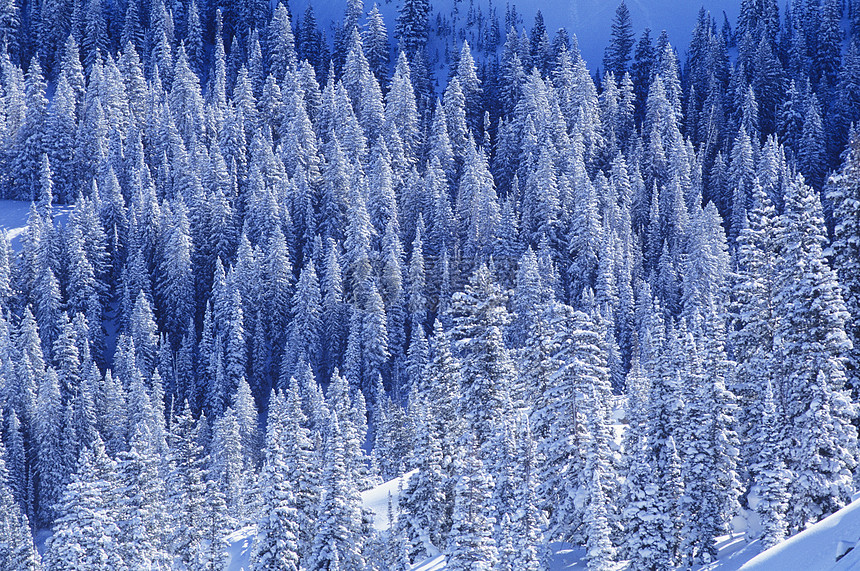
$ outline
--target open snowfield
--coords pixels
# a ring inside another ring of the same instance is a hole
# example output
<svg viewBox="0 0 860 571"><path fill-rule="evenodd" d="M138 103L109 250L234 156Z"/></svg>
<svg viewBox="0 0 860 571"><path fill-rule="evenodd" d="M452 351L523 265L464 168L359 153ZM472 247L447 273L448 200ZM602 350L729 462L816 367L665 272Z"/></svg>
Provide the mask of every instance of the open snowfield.
<svg viewBox="0 0 860 571"><path fill-rule="evenodd" d="M30 203L22 201L4 200L0 200L0 232L4 233L12 245L13 250L20 250L20 238L26 229L26 226Z"/></svg>
<svg viewBox="0 0 860 571"><path fill-rule="evenodd" d="M388 513L389 497L391 497L392 507L396 514L397 504L401 489L406 487L409 479L417 470L406 473L400 477L384 483L370 490L365 491L361 494L363 507L373 512L374 516L373 525L376 530L385 530L389 528Z"/></svg>
<svg viewBox="0 0 860 571"><path fill-rule="evenodd" d="M852 504L779 545L753 558L739 568L743 571L770 571L774 570L789 571L846 571L852 569L860 569L860 549L853 549L860 541L860 500L855 500ZM837 562L837 557L844 555Z"/></svg>
<svg viewBox="0 0 860 571"><path fill-rule="evenodd" d="M0 200L0 233L4 233L9 240L13 251L20 251L21 247L21 238L26 229L30 205L30 202L10 200ZM71 206L61 205L54 205L53 210L55 223L64 224L71 210Z"/></svg>

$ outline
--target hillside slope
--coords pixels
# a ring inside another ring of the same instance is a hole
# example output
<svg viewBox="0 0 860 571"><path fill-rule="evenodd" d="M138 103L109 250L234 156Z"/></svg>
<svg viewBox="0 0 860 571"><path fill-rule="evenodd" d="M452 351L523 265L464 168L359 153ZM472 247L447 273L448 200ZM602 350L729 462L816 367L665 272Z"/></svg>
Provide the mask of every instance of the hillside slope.
<svg viewBox="0 0 860 571"><path fill-rule="evenodd" d="M604 50L610 39L612 21L620 0L562 0L537 4L532 2L508 2L520 15L527 31L531 30L537 10L541 10L550 38L560 28L565 27L570 35L577 35L580 49L592 72L601 67ZM733 24L737 19L740 3L732 0L701 0L697 2L678 2L671 0L627 0L637 38L646 27L652 29L652 38L656 38L664 28L682 58L687 47L701 6L709 11L719 26L723 24L723 11ZM331 40L331 24L342 20L346 4L345 0L298 0L290 3L294 15L302 15L311 1L318 22ZM437 14L450 19L456 10L459 25L463 27L470 4L461 0L434 0L432 4L431 25L433 29ZM384 16L393 47L397 46L393 36L396 19L402 0L379 0L379 8ZM473 6L488 15L494 7L503 28L506 3L496 0L473 0ZM440 47L438 37L431 40L430 52ZM365 11L369 11L373 5L373 0L364 0Z"/></svg>
<svg viewBox="0 0 860 571"><path fill-rule="evenodd" d="M860 569L860 549L853 548L860 542L860 498L843 509L784 542L756 556L740 568L743 571L769 571L773 570L790 571L845 571L851 569Z"/></svg>

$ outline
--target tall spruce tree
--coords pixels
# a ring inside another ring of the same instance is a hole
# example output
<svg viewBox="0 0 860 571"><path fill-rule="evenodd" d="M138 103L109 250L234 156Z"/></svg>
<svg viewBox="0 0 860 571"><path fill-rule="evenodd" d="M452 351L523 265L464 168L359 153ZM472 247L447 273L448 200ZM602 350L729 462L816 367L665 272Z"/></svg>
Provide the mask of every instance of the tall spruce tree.
<svg viewBox="0 0 860 571"><path fill-rule="evenodd" d="M826 241L822 208L818 196L804 181L801 176L788 185L780 231L780 255L777 265L777 292L774 299L779 319L775 332L774 353L780 380L775 389L783 404L784 444L791 452L786 462L795 477L790 488L792 510L789 516L790 530L797 530L840 508L848 501L851 478L857 459L857 432L850 422L855 413L845 390L845 359L851 344L845 329L848 315L835 274L824 257L823 246ZM809 456L813 449L824 451L830 459L827 463L813 462Z"/></svg>
<svg viewBox="0 0 860 571"><path fill-rule="evenodd" d="M626 3L622 0L615 12L615 16L612 25L612 32L610 44L606 49L603 61L604 72L614 74L616 78L620 80L628 70L628 65L632 58L632 50L635 41L630 13Z"/></svg>

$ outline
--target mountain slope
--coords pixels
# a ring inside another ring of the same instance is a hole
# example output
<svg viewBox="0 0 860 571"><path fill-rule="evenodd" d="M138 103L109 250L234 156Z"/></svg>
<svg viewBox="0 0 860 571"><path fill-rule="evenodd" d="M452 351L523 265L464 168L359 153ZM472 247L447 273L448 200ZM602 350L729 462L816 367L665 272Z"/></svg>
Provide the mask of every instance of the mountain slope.
<svg viewBox="0 0 860 571"><path fill-rule="evenodd" d="M592 72L601 67L604 50L610 39L612 22L620 0L565 0L538 4L526 1L505 3L498 0L473 0L474 8L482 10L485 15L494 7L499 18L501 27L505 26L505 5L514 7L522 19L522 25L530 33L537 10L541 10L551 40L558 28L565 27L571 36L576 35L583 56ZM733 24L738 18L739 2L732 0L702 0L698 2L678 2L671 0L626 0L637 38L645 28L651 29L654 40L665 29L682 59L690 40L700 7L704 7L717 22L718 27L722 25L724 12ZM435 34L437 15L450 21L456 19L459 26L464 26L471 5L461 0L433 0L431 11L431 34ZM312 1L317 21L331 41L333 24L342 21L346 4L345 0ZM379 0L379 8L385 19L393 48L397 46L393 36L396 19L402 0ZM301 19L310 0L299 0L290 3L294 15ZM430 43L431 61L436 50L445 50L438 37L432 37ZM372 8L374 0L364 0L365 13ZM506 31L502 29L502 44Z"/></svg>
<svg viewBox="0 0 860 571"><path fill-rule="evenodd" d="M772 570L791 571L842 571L852 569L860 569L860 549L852 549L860 540L860 500L856 500L848 506L791 538L753 558L740 568L743 571L768 571ZM837 561L838 556L845 555Z"/></svg>

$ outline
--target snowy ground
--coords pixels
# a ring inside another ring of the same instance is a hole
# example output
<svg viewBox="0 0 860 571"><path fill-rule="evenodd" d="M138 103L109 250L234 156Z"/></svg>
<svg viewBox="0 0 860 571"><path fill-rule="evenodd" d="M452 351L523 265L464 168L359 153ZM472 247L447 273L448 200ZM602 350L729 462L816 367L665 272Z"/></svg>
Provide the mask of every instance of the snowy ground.
<svg viewBox="0 0 860 571"><path fill-rule="evenodd" d="M860 541L860 500L856 500L850 505L777 546L751 559L739 568L743 571L797 570L802 571L845 571L851 569L860 569L860 549L853 549Z"/></svg>
<svg viewBox="0 0 860 571"><path fill-rule="evenodd" d="M361 494L363 507L373 512L374 515L373 526L376 530L385 530L389 528L388 513L389 497L391 497L392 505L395 514L396 512L398 505L398 499L402 488L405 488L410 477L418 470L407 473L400 477L380 485Z"/></svg>
<svg viewBox="0 0 860 571"><path fill-rule="evenodd" d="M250 526L240 529L227 536L226 541L228 545L228 559L226 571L246 571L250 568L249 564L251 545L256 532L256 526Z"/></svg>
<svg viewBox="0 0 860 571"><path fill-rule="evenodd" d="M30 202L9 200L0 200L0 233L4 233L9 240L13 251L20 251L21 247L21 238L26 229L30 206ZM65 224L72 207L64 205L55 205L53 209L55 223Z"/></svg>
<svg viewBox="0 0 860 571"><path fill-rule="evenodd" d="M12 245L13 249L20 250L20 237L25 232L30 203L20 201L4 200L0 200L0 232L4 232Z"/></svg>
<svg viewBox="0 0 860 571"><path fill-rule="evenodd" d="M719 543L719 560L703 568L699 571L839 571L860 570L860 548L852 549L860 540L860 498L845 508L781 544L763 553L759 541L747 542L742 534L724 537ZM586 570L585 549L557 543L554 550L555 554L550 571ZM446 570L444 558L440 556L420 563L413 567L413 571L442 571ZM626 565L622 564L617 569L624 569Z"/></svg>

